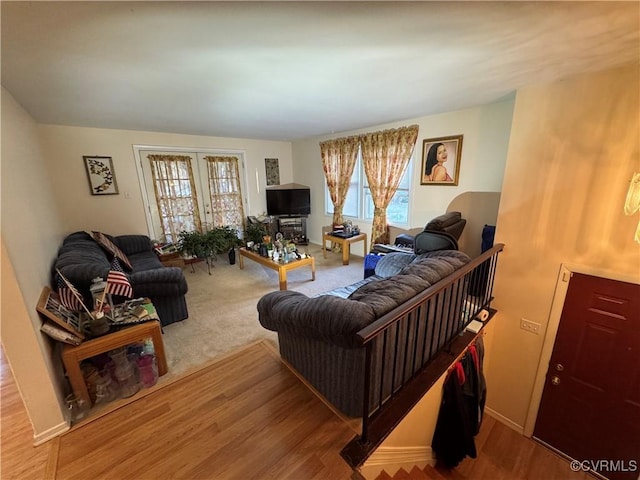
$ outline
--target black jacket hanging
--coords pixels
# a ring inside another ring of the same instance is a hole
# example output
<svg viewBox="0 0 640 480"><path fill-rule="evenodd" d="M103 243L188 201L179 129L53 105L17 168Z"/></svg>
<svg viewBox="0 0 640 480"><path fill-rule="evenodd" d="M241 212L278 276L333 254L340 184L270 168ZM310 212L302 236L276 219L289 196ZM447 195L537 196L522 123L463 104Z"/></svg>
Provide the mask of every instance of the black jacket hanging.
<svg viewBox="0 0 640 480"><path fill-rule="evenodd" d="M461 360L457 362L445 381L443 391L443 397L432 444L433 449L439 461L449 468L457 466L467 455L476 459L476 451L474 437L478 432L481 424L486 394L486 386L482 369L482 363L484 351L481 338L478 338L475 346L470 346L467 352Z"/></svg>
<svg viewBox="0 0 640 480"><path fill-rule="evenodd" d="M463 388L465 381L465 369L460 361L456 365L445 381L443 391L443 397L433 440L432 447L439 461L449 468L455 467L468 455L475 459L476 453L472 420L469 415L469 411Z"/></svg>

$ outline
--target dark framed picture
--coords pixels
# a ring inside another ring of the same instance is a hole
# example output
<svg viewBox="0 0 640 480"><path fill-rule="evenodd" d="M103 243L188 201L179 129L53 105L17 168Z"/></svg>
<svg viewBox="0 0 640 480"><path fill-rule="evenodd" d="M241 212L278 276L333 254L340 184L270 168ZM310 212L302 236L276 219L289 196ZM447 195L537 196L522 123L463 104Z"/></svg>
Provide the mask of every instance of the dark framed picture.
<svg viewBox="0 0 640 480"><path fill-rule="evenodd" d="M265 158L266 182L266 186L280 185L279 167L279 162L278 158Z"/></svg>
<svg viewBox="0 0 640 480"><path fill-rule="evenodd" d="M422 164L420 185L458 185L461 154L462 149L463 135L450 136L428 139L423 140Z"/></svg>
<svg viewBox="0 0 640 480"><path fill-rule="evenodd" d="M111 157L97 156L83 156L84 163L91 192L92 195L106 195L119 194L115 174Z"/></svg>

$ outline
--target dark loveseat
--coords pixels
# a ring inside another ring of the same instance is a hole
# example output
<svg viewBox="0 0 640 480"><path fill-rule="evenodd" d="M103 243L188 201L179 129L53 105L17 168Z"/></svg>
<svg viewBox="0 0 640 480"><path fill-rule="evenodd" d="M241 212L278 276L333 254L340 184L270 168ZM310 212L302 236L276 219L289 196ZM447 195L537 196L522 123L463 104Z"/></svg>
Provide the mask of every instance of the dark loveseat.
<svg viewBox="0 0 640 480"><path fill-rule="evenodd" d="M114 237L106 235L128 258L132 266L132 270L124 269L133 288L134 297L148 297L153 302L163 326L186 319L188 315L185 295L189 289L181 267L164 267L154 252L149 237L142 235L127 235ZM99 277L106 279L111 266L112 255L106 251L87 232L82 231L71 234L65 238L53 265L52 278L56 279L56 268L75 286L84 297L86 306L92 305L90 287L93 279ZM57 282L52 282L55 288Z"/></svg>
<svg viewBox="0 0 640 480"><path fill-rule="evenodd" d="M357 339L358 332L398 307L408 302L432 285L450 275L470 261L467 254L454 250L441 250L418 255L410 253L389 253L377 263L374 275L351 285L311 298L296 291L276 291L263 296L258 303L259 320L263 327L277 332L281 356L342 412L350 416L362 415L365 360L365 350ZM379 370L397 368L397 373L385 377L402 376L402 366L390 360L391 349L385 349L379 341L373 348L373 382L380 377ZM392 337L401 339L402 344L415 345L408 332L400 327L389 332L389 344L397 343ZM436 335L433 344L434 352L449 340L446 336ZM463 323L465 316L454 312L459 306L452 306L448 309ZM388 390L389 384L382 388L373 384L373 391Z"/></svg>

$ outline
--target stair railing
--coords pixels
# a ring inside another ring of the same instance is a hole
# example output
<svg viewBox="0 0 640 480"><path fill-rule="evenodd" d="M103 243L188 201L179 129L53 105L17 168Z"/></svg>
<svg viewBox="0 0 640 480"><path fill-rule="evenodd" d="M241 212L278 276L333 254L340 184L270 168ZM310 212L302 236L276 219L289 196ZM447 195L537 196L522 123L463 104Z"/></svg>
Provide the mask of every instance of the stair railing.
<svg viewBox="0 0 640 480"><path fill-rule="evenodd" d="M365 348L365 368L361 444L369 443L369 425L375 418L417 374L426 368L437 353L443 349L447 349L450 344L483 309L490 310L498 254L503 250L504 244L497 244L445 278L430 287L360 331L356 336Z"/></svg>

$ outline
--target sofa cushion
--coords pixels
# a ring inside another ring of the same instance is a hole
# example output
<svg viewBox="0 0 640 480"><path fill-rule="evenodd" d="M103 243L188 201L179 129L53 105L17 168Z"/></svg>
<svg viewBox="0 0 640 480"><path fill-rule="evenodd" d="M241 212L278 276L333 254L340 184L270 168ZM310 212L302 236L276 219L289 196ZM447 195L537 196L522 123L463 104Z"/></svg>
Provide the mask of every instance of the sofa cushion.
<svg viewBox="0 0 640 480"><path fill-rule="evenodd" d="M126 254L107 237L104 233L100 232L93 231L92 236L97 243L109 253L114 256L115 256L122 262L124 267L131 271L133 267L129 259Z"/></svg>
<svg viewBox="0 0 640 480"><path fill-rule="evenodd" d="M315 297L326 295L330 295L335 296L346 299L356 290L362 286L370 282L378 280L382 278L376 275L372 275L359 281L349 285L315 295Z"/></svg>
<svg viewBox="0 0 640 480"><path fill-rule="evenodd" d="M377 263L375 267L375 273L377 276L386 278L398 274L407 265L416 259L416 255L412 253L392 252L384 255Z"/></svg>
<svg viewBox="0 0 640 480"><path fill-rule="evenodd" d="M384 278L374 282L371 282L361 287L348 297L349 299L367 304L373 309L377 318L379 318L414 296L421 291L429 287L430 283L415 275L405 274L400 274L392 277Z"/></svg>
<svg viewBox="0 0 640 480"><path fill-rule="evenodd" d="M432 284L449 275L462 266L470 261L470 257L464 252L453 250L441 250L439 251L433 251L418 255L414 261L402 269L401 274L415 275L427 281Z"/></svg>

